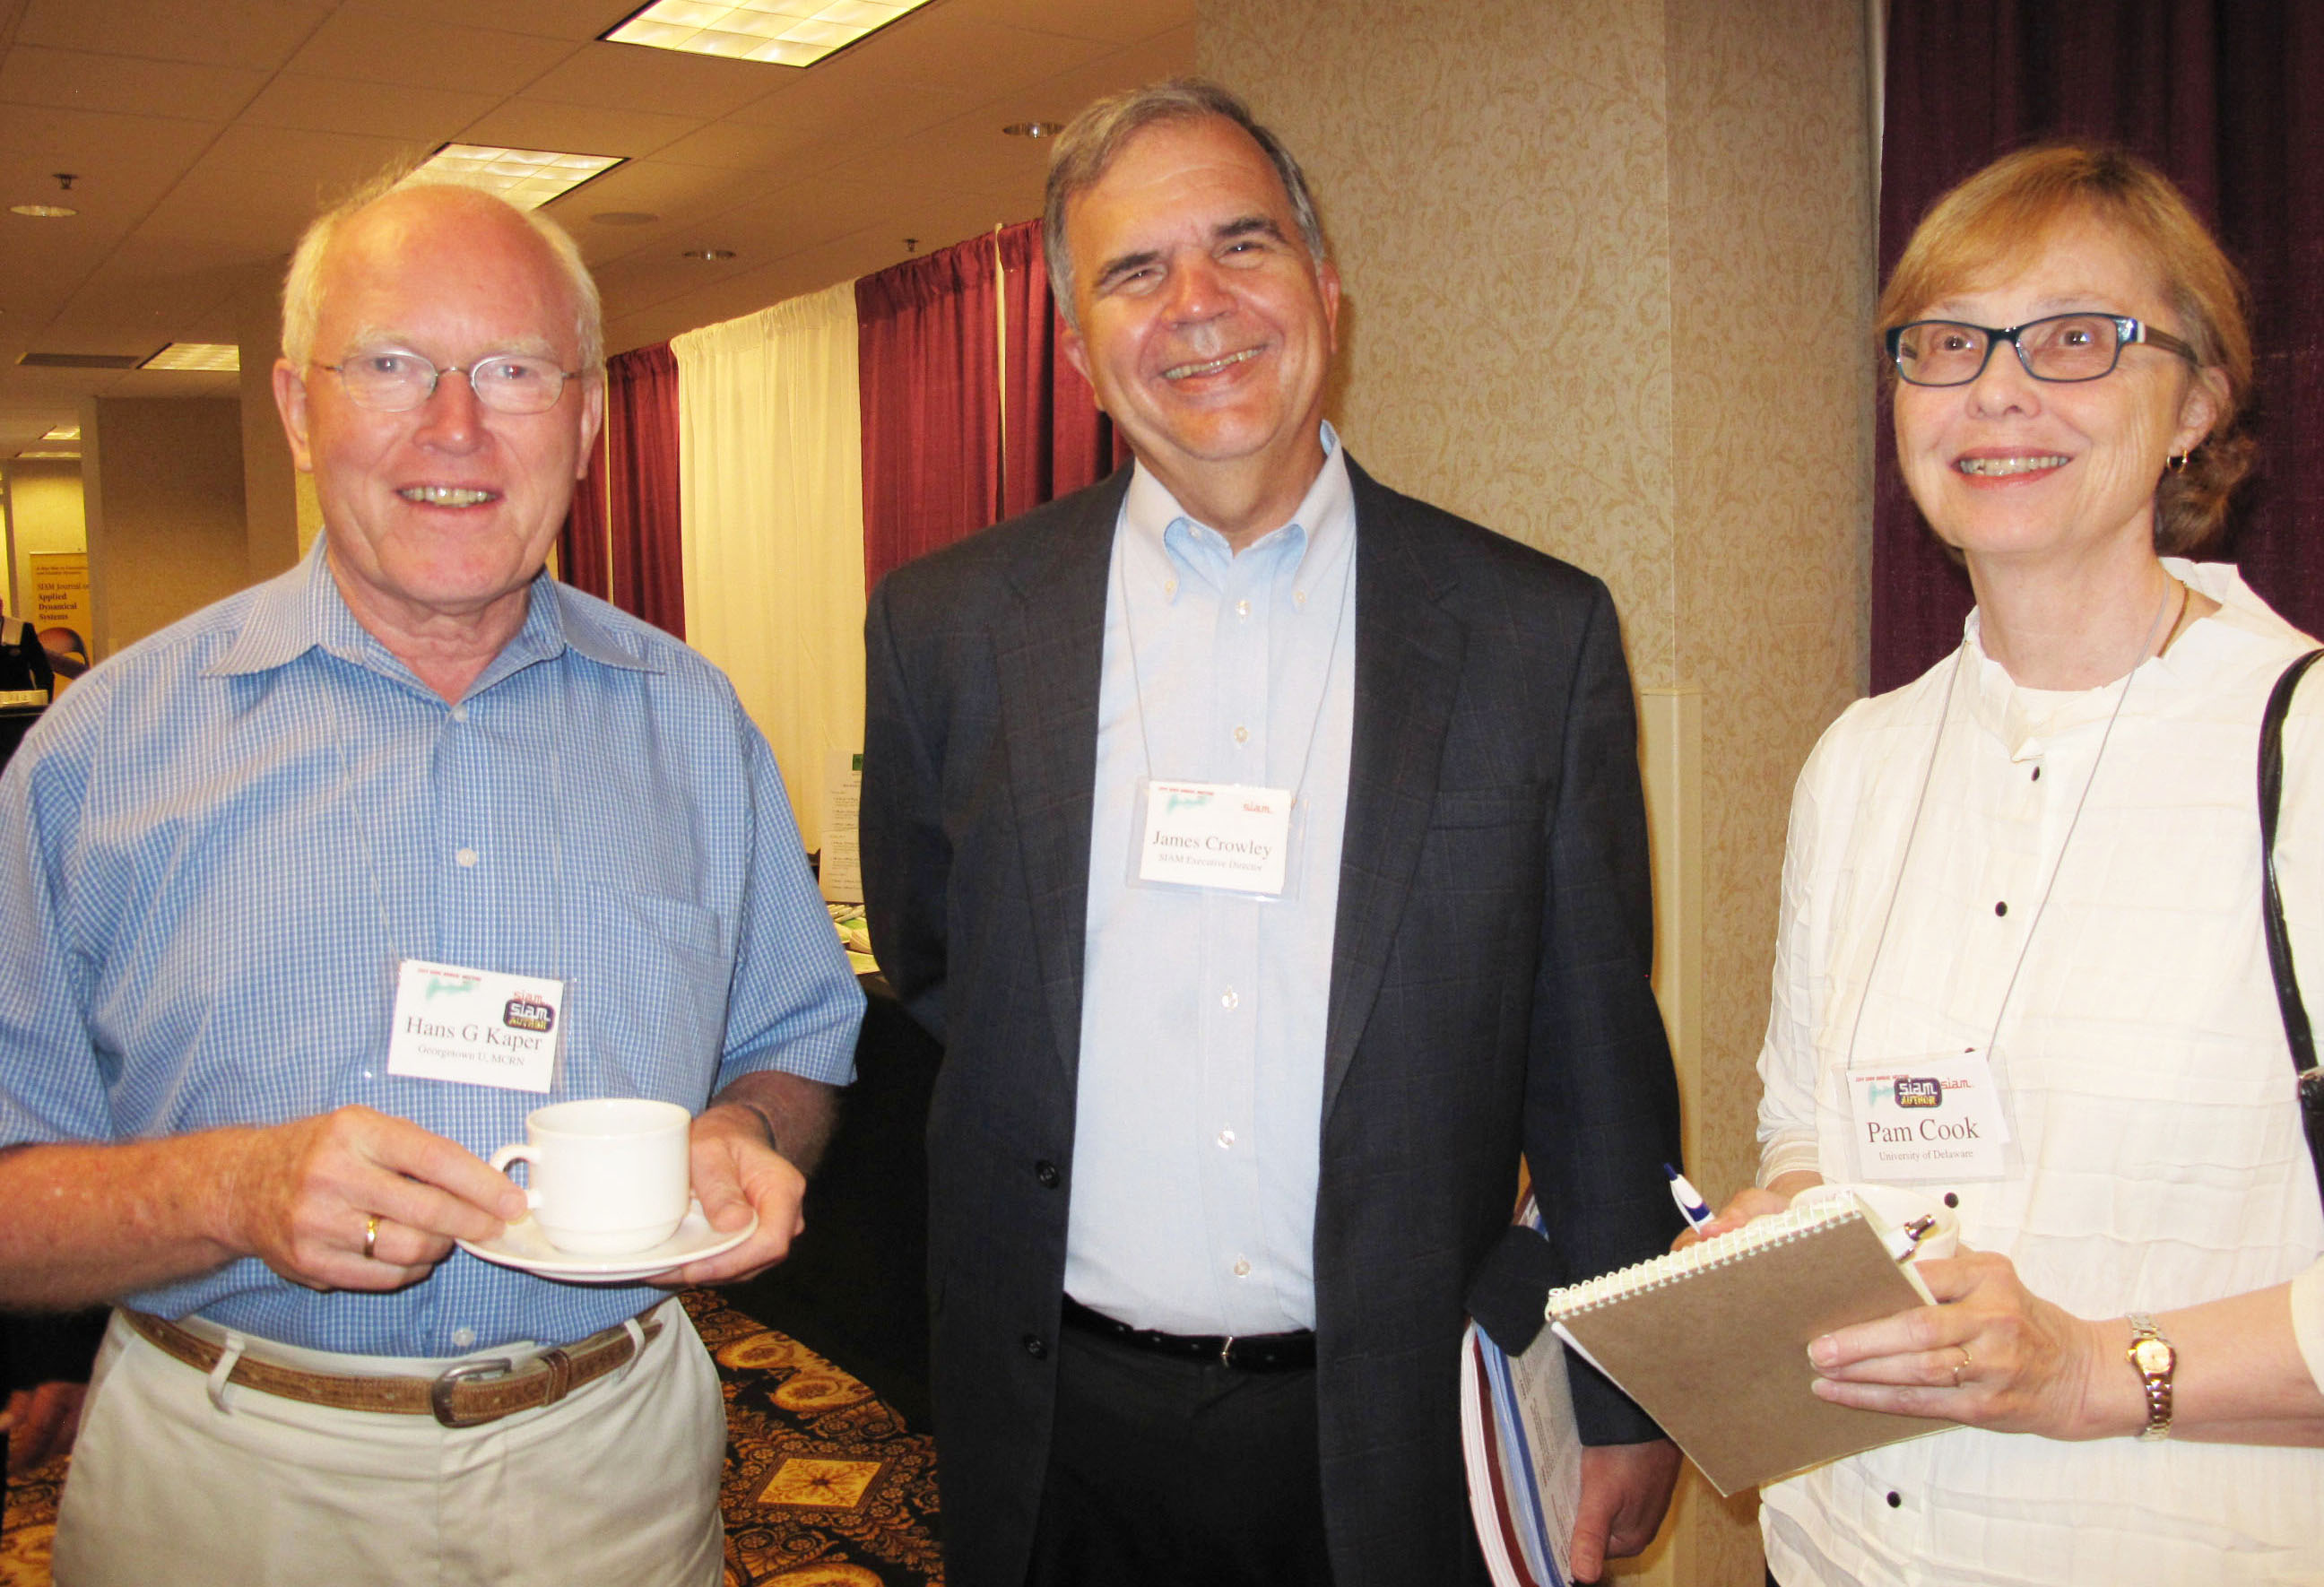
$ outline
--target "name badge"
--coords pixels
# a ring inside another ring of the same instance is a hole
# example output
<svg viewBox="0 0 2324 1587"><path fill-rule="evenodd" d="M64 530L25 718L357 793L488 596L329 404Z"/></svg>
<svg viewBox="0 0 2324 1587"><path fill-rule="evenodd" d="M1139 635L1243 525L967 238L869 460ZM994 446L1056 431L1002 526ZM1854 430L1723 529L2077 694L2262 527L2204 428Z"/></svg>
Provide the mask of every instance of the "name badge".
<svg viewBox="0 0 2324 1587"><path fill-rule="evenodd" d="M1202 782L1169 782L1147 780L1136 874L1139 881L1234 891L1266 897L1281 897L1285 891L1294 796L1292 789Z"/></svg>
<svg viewBox="0 0 2324 1587"><path fill-rule="evenodd" d="M565 986L562 981L405 960L400 964L387 1067L392 1075L546 1093L554 1077Z"/></svg>
<svg viewBox="0 0 2324 1587"><path fill-rule="evenodd" d="M1982 1052L1944 1054L1856 1066L1847 1075L1859 1178L1875 1181L1998 1179L2004 1176L2009 1133L1990 1062Z"/></svg>

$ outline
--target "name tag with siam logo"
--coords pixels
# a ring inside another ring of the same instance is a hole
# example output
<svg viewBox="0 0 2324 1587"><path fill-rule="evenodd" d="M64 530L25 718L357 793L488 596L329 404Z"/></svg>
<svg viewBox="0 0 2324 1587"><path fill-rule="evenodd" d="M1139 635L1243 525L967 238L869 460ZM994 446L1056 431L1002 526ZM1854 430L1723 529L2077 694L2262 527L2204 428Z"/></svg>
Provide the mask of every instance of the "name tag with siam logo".
<svg viewBox="0 0 2324 1587"><path fill-rule="evenodd" d="M457 1082L543 1093L549 1092L554 1077L565 986L562 981L405 960L401 962L389 1049L388 1073L401 1076Z"/></svg>
<svg viewBox="0 0 2324 1587"><path fill-rule="evenodd" d="M1285 890L1295 790L1230 784L1146 780L1135 876L1139 882L1235 891L1268 898L1282 897Z"/></svg>
<svg viewBox="0 0 2324 1587"><path fill-rule="evenodd" d="M1991 1066L1984 1053L1955 1053L1854 1066L1846 1075L1858 1177L1868 1181L1995 1179L2003 1176L2009 1132Z"/></svg>

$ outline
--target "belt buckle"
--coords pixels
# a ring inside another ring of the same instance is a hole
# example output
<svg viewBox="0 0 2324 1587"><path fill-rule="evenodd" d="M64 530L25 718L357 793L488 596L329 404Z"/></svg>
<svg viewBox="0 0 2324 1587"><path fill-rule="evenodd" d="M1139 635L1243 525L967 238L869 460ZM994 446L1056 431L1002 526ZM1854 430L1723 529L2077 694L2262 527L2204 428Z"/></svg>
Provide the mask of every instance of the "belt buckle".
<svg viewBox="0 0 2324 1587"><path fill-rule="evenodd" d="M444 1427L455 1429L476 1426L496 1418L488 1416L467 1420L461 1418L453 1408L453 1394L460 1384L488 1377L505 1377L514 1372L514 1361L510 1358L494 1358L488 1360L461 1363L447 1370L434 1379L429 1389L429 1407L436 1420Z"/></svg>

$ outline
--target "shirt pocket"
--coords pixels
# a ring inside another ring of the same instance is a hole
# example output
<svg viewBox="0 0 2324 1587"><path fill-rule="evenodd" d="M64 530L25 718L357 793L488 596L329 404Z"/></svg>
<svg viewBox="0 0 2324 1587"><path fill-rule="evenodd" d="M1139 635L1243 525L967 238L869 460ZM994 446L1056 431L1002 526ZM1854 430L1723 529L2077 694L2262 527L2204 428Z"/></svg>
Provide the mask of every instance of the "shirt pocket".
<svg viewBox="0 0 2324 1587"><path fill-rule="evenodd" d="M586 917L586 938L575 994L581 1010L582 1051L567 1050L567 1086L576 1093L658 1097L698 1108L706 1098L722 1053L733 964L724 925L716 912L689 901L661 895L606 890L595 893Z"/></svg>

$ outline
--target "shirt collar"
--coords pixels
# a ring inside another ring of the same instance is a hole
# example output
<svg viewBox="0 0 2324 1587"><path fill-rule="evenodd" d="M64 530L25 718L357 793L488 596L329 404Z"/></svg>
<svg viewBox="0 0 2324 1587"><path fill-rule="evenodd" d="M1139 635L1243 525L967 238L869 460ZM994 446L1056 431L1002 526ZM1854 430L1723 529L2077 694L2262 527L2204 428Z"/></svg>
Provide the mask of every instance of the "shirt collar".
<svg viewBox="0 0 2324 1587"><path fill-rule="evenodd" d="M315 648L372 670L410 672L380 641L361 624L346 604L327 561L327 533L318 535L309 554L295 567L259 586L244 627L226 653L207 670L212 676L251 674L280 669ZM628 670L659 672L660 665L622 641L605 619L605 609L576 595L544 573L529 586L526 621L468 691L473 695L527 666L555 658L567 648L602 664Z"/></svg>
<svg viewBox="0 0 2324 1587"><path fill-rule="evenodd" d="M1318 428L1325 460L1288 521L1247 546L1241 556L1280 558L1297 578L1313 578L1352 540L1355 527L1352 494L1344 452L1333 427L1325 420ZM1121 511L1121 523L1134 543L1144 546L1151 561L1171 569L1163 598L1175 604L1182 571L1214 580L1233 558L1222 533L1188 515L1169 490L1141 461L1136 463Z"/></svg>

